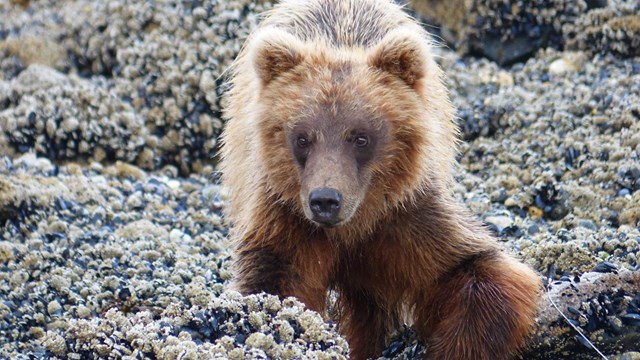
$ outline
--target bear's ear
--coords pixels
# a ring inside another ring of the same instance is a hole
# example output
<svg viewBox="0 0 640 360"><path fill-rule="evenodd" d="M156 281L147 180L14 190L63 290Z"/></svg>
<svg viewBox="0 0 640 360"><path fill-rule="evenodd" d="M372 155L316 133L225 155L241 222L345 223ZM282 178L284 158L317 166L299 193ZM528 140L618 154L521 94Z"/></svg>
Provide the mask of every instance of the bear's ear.
<svg viewBox="0 0 640 360"><path fill-rule="evenodd" d="M303 61L304 57L302 53L304 44L290 33L274 28L267 28L260 31L253 40L253 44L252 61L259 77L265 85L280 75L290 70Z"/></svg>
<svg viewBox="0 0 640 360"><path fill-rule="evenodd" d="M385 71L398 77L407 84L412 87L425 75L426 50L425 39L407 30L394 30L387 34L372 50L369 56L368 61L369 66Z"/></svg>

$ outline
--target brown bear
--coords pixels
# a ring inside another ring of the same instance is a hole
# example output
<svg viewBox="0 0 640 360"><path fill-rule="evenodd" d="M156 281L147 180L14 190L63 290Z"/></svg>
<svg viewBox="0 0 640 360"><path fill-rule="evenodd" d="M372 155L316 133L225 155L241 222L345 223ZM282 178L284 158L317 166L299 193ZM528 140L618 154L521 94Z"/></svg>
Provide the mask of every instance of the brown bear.
<svg viewBox="0 0 640 360"><path fill-rule="evenodd" d="M452 199L452 167L455 160L458 136L452 107L427 33L395 4L385 0L284 0L269 12L257 30L248 39L231 72L221 159L222 180L231 193L227 214L233 226L231 237L235 243L235 284L242 293L264 292L300 298L310 309L325 312L328 290L333 289L339 296L334 310L339 329L348 339L353 360L379 355L392 331L405 321L411 321L428 346L429 359L507 359L518 351L534 321L541 283L533 271L501 251L494 238Z"/></svg>

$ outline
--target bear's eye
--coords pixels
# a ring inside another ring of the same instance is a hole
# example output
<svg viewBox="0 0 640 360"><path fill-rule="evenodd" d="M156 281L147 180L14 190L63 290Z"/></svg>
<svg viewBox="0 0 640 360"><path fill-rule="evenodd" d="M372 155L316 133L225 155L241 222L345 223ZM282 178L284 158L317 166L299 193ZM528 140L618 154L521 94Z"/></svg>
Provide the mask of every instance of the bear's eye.
<svg viewBox="0 0 640 360"><path fill-rule="evenodd" d="M308 147L310 142L309 141L306 137L302 136L299 136L296 141L297 146L300 148L304 148Z"/></svg>
<svg viewBox="0 0 640 360"><path fill-rule="evenodd" d="M367 136L363 135L359 135L355 137L353 141L355 145L356 146L362 148L366 147L369 143L369 139Z"/></svg>

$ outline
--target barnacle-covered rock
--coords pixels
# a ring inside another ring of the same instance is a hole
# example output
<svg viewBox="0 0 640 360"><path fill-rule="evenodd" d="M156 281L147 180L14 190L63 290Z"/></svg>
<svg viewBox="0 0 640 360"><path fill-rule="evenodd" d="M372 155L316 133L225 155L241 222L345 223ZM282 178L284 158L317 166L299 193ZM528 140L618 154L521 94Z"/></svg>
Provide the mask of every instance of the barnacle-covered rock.
<svg viewBox="0 0 640 360"><path fill-rule="evenodd" d="M44 139L29 133L35 128L53 127L46 117L28 118L31 112L38 114L46 105L73 111L83 111L83 104L68 104L55 94L46 93L50 103L30 103L21 109L19 99L3 103L10 111L7 115L12 134L3 129L0 138L0 148L10 148L19 153L32 149L53 159L63 159L86 156L88 152L98 152L97 160L119 159L134 162L147 169L157 169L168 164L175 165L183 175L195 171L201 171L215 156L218 136L222 128L221 101L223 93L224 73L238 52L244 39L257 23L257 14L266 6L247 0L233 2L211 0L200 2L183 2L161 1L143 3L124 1L97 2L93 1L33 2L23 6L8 4L0 5L9 16L0 25L0 79L11 81L33 64L45 65L87 79L69 83L63 96L74 97L73 93L84 94L90 86L88 97L97 94L121 105L106 109L108 113L99 115L116 123L123 117L132 118L129 122L143 121L141 131L128 136L120 147L114 146L120 134L114 134L110 141L108 125L104 130L103 140L112 144L97 146L96 136L84 142L73 134L59 132L58 136ZM13 132L16 124L24 125L23 136ZM79 124L85 122L80 115Z"/></svg>
<svg viewBox="0 0 640 360"><path fill-rule="evenodd" d="M637 351L640 340L640 323L636 322L640 310L640 272L626 271L620 274L610 274L588 273L581 276L551 284L547 294L543 300L542 312L538 315L538 328L534 330L529 346L520 357L524 359L548 359L555 358L554 354L560 354L571 359L593 359L600 358L592 346L596 347L599 351L612 355L630 351ZM589 341L588 343L572 326L578 327Z"/></svg>
<svg viewBox="0 0 640 360"><path fill-rule="evenodd" d="M22 72L9 83L2 96L6 109L0 111L0 124L6 144L0 145L16 153L22 153L32 150L49 158L62 160L67 159L122 160L135 163L144 151L148 140L148 130L140 116L131 106L107 87L78 77L74 75L68 76L48 67L34 64Z"/></svg>
<svg viewBox="0 0 640 360"><path fill-rule="evenodd" d="M549 46L560 49L564 47L564 32L563 25L572 23L589 10L607 6L608 1L568 0L537 0L533 1L513 0L492 0L488 1L470 0L445 1L441 0L409 0L413 9L429 23L441 28L436 31L443 39L464 53L475 53L483 55L501 65L507 65L529 58L539 49Z"/></svg>
<svg viewBox="0 0 640 360"><path fill-rule="evenodd" d="M578 17L575 22L567 23L564 28L565 37L568 48L585 50L594 53L600 53L611 52L622 56L635 57L640 56L640 2L636 1L612 0L608 7L591 11Z"/></svg>
<svg viewBox="0 0 640 360"><path fill-rule="evenodd" d="M105 168L97 162L83 168L73 163L60 167L45 159L26 154L19 158L0 157L0 295L5 313L0 308L0 331L3 339L0 357L14 358L17 350L38 356L44 351L57 355L67 353L58 341L72 320L100 317L112 309L131 315L146 310L159 313L171 303L182 303L190 306L205 306L221 293L223 285L229 278L229 256L224 243L226 229L222 228L220 209L212 207L201 191L207 177L193 177L182 181L170 179L161 173L149 174L133 166L120 163ZM44 336L38 348L31 342ZM19 349L6 344L22 344ZM177 231L181 236L172 236Z"/></svg>
<svg viewBox="0 0 640 360"><path fill-rule="evenodd" d="M163 359L179 357L197 359L206 358L244 359L248 358L297 359L346 359L348 352L347 342L336 333L333 325L326 324L320 315L305 309L304 305L293 298L282 300L272 295L261 294L244 297L234 292L224 292L207 304L188 307L178 304L171 304L160 312L141 310L132 315L112 307L102 318L71 320L64 332L49 332L37 342L46 354L57 355L49 344L63 338L67 356L94 357L142 356Z"/></svg>
<svg viewBox="0 0 640 360"><path fill-rule="evenodd" d="M561 0L538 0L532 1L512 0L508 1L500 0L483 1L469 0L447 1L437 0L415 0L411 2L413 8L430 23L442 26L440 33L443 38L464 53L478 53L502 65L508 65L532 56L539 48L549 46L562 48L562 25L574 21L576 17L591 7L603 5L592 2Z"/></svg>

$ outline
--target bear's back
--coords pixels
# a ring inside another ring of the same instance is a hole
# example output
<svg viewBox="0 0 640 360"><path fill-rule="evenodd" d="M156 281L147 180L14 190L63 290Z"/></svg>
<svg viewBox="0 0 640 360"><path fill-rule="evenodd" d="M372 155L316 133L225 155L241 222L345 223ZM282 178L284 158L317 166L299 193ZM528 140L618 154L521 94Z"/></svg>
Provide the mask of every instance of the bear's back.
<svg viewBox="0 0 640 360"><path fill-rule="evenodd" d="M417 31L422 32L421 28L397 5L387 0L284 0L269 12L262 24L264 26L274 26L287 31L305 42L315 42L319 41L337 48L344 47L353 47L368 48L379 42L390 30L403 26L415 27Z"/></svg>

